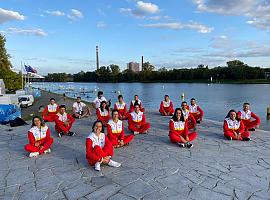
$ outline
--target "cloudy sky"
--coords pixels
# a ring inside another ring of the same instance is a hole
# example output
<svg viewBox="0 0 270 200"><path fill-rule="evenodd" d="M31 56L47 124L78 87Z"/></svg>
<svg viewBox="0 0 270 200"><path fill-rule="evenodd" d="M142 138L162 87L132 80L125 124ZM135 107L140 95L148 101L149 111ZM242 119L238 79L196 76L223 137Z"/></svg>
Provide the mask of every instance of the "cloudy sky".
<svg viewBox="0 0 270 200"><path fill-rule="evenodd" d="M238 59L254 66L270 67L270 0L168 0L147 0L143 1L129 0L24 0L1 0L0 11L0 32L6 36L8 53L12 56L12 63L15 68L20 68L21 61L34 67L42 74L50 72L68 72L72 73L84 70L95 70L95 47L98 43L100 50L100 59L101 65L118 64L122 69L126 68L126 63L130 61L140 62L140 58L143 54L145 59L158 67L179 68L184 66L193 67L202 64L212 66L225 65L227 60Z"/></svg>

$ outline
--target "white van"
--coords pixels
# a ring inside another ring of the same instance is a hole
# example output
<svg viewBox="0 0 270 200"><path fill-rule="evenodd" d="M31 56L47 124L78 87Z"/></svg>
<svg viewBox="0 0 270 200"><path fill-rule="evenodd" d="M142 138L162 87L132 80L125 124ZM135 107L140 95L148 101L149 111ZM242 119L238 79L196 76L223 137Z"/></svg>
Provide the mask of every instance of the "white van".
<svg viewBox="0 0 270 200"><path fill-rule="evenodd" d="M29 106L33 105L34 101L34 99L33 95L22 95L18 97L21 107L29 107Z"/></svg>

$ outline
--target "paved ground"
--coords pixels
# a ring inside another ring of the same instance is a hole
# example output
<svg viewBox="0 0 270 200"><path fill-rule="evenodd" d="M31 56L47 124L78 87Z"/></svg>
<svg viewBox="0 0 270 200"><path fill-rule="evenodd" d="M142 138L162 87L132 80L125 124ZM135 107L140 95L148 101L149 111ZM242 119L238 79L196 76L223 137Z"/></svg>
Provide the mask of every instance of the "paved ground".
<svg viewBox="0 0 270 200"><path fill-rule="evenodd" d="M119 200L130 199L212 199L216 200L237 199L241 200L264 199L270 199L270 132L260 130L252 135L252 141L248 142L227 141L223 139L221 123L205 120L198 129L199 137L194 143L195 147L191 150L182 149L175 145L169 143L168 136L168 118L160 116L156 113L151 113L146 114L151 121L152 128L149 134L136 136L135 140L129 146L115 151L114 160L121 162L123 167L113 168L104 165L101 172L96 172L87 163L85 157L85 138L88 134L94 118L75 121L74 130L79 134L75 137L69 137L57 138L53 128L53 124L49 124L52 129L52 135L55 140L52 148L53 153L30 159L27 155L22 146L27 143L27 131L30 126L11 129L7 126L0 126L0 199L29 199L33 200L46 199L82 199L102 199Z"/></svg>

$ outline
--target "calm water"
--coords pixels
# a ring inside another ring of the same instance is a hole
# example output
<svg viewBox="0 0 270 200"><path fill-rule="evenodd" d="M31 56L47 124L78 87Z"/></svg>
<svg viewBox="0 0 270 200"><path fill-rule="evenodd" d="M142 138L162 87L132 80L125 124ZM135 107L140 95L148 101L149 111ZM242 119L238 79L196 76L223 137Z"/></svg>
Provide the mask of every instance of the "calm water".
<svg viewBox="0 0 270 200"><path fill-rule="evenodd" d="M181 94L185 93L185 100L189 102L190 98L194 97L205 112L205 118L219 121L223 121L223 120L230 108L238 110L242 108L243 101L251 103L251 110L253 111L261 117L262 122L261 129L270 130L270 122L266 118L266 109L270 104L270 84L211 84L169 83L109 83L33 83L33 86L52 91L61 94L65 93L68 96L73 97L80 96L87 101L93 101L98 90L102 90L104 92L104 96L108 99L112 99L112 103L116 102L119 93L123 94L125 102L129 104L135 93L138 94L145 108L158 111L160 102L164 98L164 94L168 94L173 102L175 108L180 106L181 102Z"/></svg>

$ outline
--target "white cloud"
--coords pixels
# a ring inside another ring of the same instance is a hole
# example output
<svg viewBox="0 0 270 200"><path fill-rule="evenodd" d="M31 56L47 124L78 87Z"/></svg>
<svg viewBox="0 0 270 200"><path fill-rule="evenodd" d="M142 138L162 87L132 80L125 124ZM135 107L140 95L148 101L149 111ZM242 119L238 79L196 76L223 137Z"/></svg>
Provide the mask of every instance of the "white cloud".
<svg viewBox="0 0 270 200"><path fill-rule="evenodd" d="M98 22L97 24L97 28L103 28L107 27L107 24L104 22Z"/></svg>
<svg viewBox="0 0 270 200"><path fill-rule="evenodd" d="M26 29L10 28L6 29L8 30L2 31L1 32L1 33L6 34L13 34L20 35L35 36L39 36L44 37L48 35L46 32L41 29Z"/></svg>
<svg viewBox="0 0 270 200"><path fill-rule="evenodd" d="M65 13L58 10L54 10L56 11L45 11L45 13L55 16L65 16Z"/></svg>
<svg viewBox="0 0 270 200"><path fill-rule="evenodd" d="M231 0L193 0L193 1L197 6L198 11L203 12L209 12L228 15L240 15L245 16L248 18L247 23L248 24L252 25L260 29L264 29L265 30L270 31L270 1L268 0L237 0L239 1Z"/></svg>
<svg viewBox="0 0 270 200"><path fill-rule="evenodd" d="M137 18L144 18L148 15L151 15L156 14L161 11L160 10L159 8L156 4L140 1L138 1L134 9L128 8L120 8L120 12L129 14Z"/></svg>
<svg viewBox="0 0 270 200"><path fill-rule="evenodd" d="M2 8L0 8L0 24L13 20L25 20L25 16L24 16L17 12L9 10L6 10Z"/></svg>
<svg viewBox="0 0 270 200"><path fill-rule="evenodd" d="M83 15L81 11L75 9L71 9L70 13L67 15L68 18L72 20L82 19L83 17Z"/></svg>
<svg viewBox="0 0 270 200"><path fill-rule="evenodd" d="M170 29L177 30L186 29L190 29L195 30L200 33L209 33L213 31L214 29L215 28L205 26L205 25L200 24L196 22L192 22L185 24L178 22L173 22L169 23L159 23L145 24L141 25L141 26L149 28L155 28Z"/></svg>

